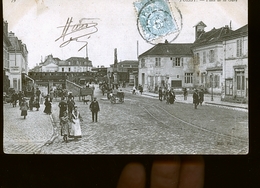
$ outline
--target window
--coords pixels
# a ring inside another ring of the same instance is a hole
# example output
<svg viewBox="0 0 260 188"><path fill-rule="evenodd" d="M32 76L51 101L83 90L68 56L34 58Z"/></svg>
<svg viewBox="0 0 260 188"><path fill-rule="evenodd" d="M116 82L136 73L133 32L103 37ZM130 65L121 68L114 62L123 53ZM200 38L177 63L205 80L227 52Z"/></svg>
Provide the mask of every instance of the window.
<svg viewBox="0 0 260 188"><path fill-rule="evenodd" d="M62 68L62 72L64 72L64 68Z"/></svg>
<svg viewBox="0 0 260 188"><path fill-rule="evenodd" d="M203 52L203 64L207 63L206 62L206 52Z"/></svg>
<svg viewBox="0 0 260 188"><path fill-rule="evenodd" d="M195 63L198 64L200 64L200 58L199 53L196 53L194 59L195 59Z"/></svg>
<svg viewBox="0 0 260 188"><path fill-rule="evenodd" d="M213 76L215 77L214 80L214 87L217 88L219 87L219 84L220 76L218 75Z"/></svg>
<svg viewBox="0 0 260 188"><path fill-rule="evenodd" d="M173 66L181 66L181 61L183 65L183 61L182 58L176 57L177 58L172 58L173 62Z"/></svg>
<svg viewBox="0 0 260 188"><path fill-rule="evenodd" d="M240 40L237 40L237 57L241 57L242 55L242 39L238 39Z"/></svg>
<svg viewBox="0 0 260 188"><path fill-rule="evenodd" d="M185 73L185 83L193 83L193 73Z"/></svg>
<svg viewBox="0 0 260 188"><path fill-rule="evenodd" d="M233 80L231 79L226 79L225 82L225 95L231 95L232 97L233 93Z"/></svg>
<svg viewBox="0 0 260 188"><path fill-rule="evenodd" d="M156 61L155 66L161 66L161 58L155 58Z"/></svg>
<svg viewBox="0 0 260 188"><path fill-rule="evenodd" d="M210 50L209 55L210 64L211 62L212 64L215 60L214 54L214 50Z"/></svg>
<svg viewBox="0 0 260 188"><path fill-rule="evenodd" d="M72 68L68 68L69 73L71 69Z"/></svg>

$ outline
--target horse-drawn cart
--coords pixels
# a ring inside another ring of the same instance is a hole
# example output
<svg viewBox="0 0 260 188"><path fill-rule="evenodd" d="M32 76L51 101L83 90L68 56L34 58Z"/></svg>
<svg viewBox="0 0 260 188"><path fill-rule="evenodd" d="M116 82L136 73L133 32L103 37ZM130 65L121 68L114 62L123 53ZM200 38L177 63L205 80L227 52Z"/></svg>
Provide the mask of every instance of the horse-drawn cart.
<svg viewBox="0 0 260 188"><path fill-rule="evenodd" d="M124 92L120 91L119 90L116 94L112 93L110 93L110 98L109 96L110 101L112 104L119 103L123 103L124 101Z"/></svg>

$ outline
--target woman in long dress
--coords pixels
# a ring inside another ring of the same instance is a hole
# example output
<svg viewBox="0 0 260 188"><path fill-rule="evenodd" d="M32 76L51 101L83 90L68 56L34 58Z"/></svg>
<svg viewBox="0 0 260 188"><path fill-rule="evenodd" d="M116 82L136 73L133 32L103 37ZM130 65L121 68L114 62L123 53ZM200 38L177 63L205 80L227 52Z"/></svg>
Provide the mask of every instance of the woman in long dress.
<svg viewBox="0 0 260 188"><path fill-rule="evenodd" d="M45 106L44 113L49 114L51 114L51 110L52 104L50 101L49 94L46 96L45 103L44 102Z"/></svg>
<svg viewBox="0 0 260 188"><path fill-rule="evenodd" d="M73 137L76 141L79 138L83 137L82 136L80 124L80 122L84 121L83 120L77 108L77 106L74 106L74 109L72 113L72 121L71 128L70 137Z"/></svg>

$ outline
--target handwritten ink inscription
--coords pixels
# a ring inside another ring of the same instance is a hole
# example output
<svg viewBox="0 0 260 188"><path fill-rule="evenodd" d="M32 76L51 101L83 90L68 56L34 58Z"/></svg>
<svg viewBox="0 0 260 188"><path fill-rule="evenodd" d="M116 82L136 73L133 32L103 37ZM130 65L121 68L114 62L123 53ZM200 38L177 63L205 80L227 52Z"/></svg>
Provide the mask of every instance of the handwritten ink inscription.
<svg viewBox="0 0 260 188"><path fill-rule="evenodd" d="M73 41L85 43L78 51L79 51L85 47L88 43L87 39L89 39L90 38L92 34L96 33L98 30L97 25L99 24L94 20L100 20L97 18L84 18L80 19L78 23L72 25L73 19L72 17L67 19L65 26L60 26L57 28L63 28L62 35L54 41L62 40L62 44L60 46L61 48L64 47L69 44Z"/></svg>

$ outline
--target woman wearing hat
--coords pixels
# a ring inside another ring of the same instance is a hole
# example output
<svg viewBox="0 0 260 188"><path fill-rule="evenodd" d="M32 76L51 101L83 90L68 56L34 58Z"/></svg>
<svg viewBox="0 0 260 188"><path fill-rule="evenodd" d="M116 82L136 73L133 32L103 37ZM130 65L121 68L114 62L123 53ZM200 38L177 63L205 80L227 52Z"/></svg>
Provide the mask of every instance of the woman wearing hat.
<svg viewBox="0 0 260 188"><path fill-rule="evenodd" d="M77 106L75 105L71 115L72 115L72 123L71 128L70 137L73 137L76 141L79 138L83 137L82 136L80 124L80 122L84 121L83 120L81 116L79 111L78 110Z"/></svg>
<svg viewBox="0 0 260 188"><path fill-rule="evenodd" d="M49 93L46 97L44 105L45 105L44 113L49 114L51 114L51 102L49 97Z"/></svg>
<svg viewBox="0 0 260 188"><path fill-rule="evenodd" d="M27 103L24 97L21 102L20 108L21 112L21 116L24 116L24 120L25 118L26 120L27 112L29 108L28 101Z"/></svg>

